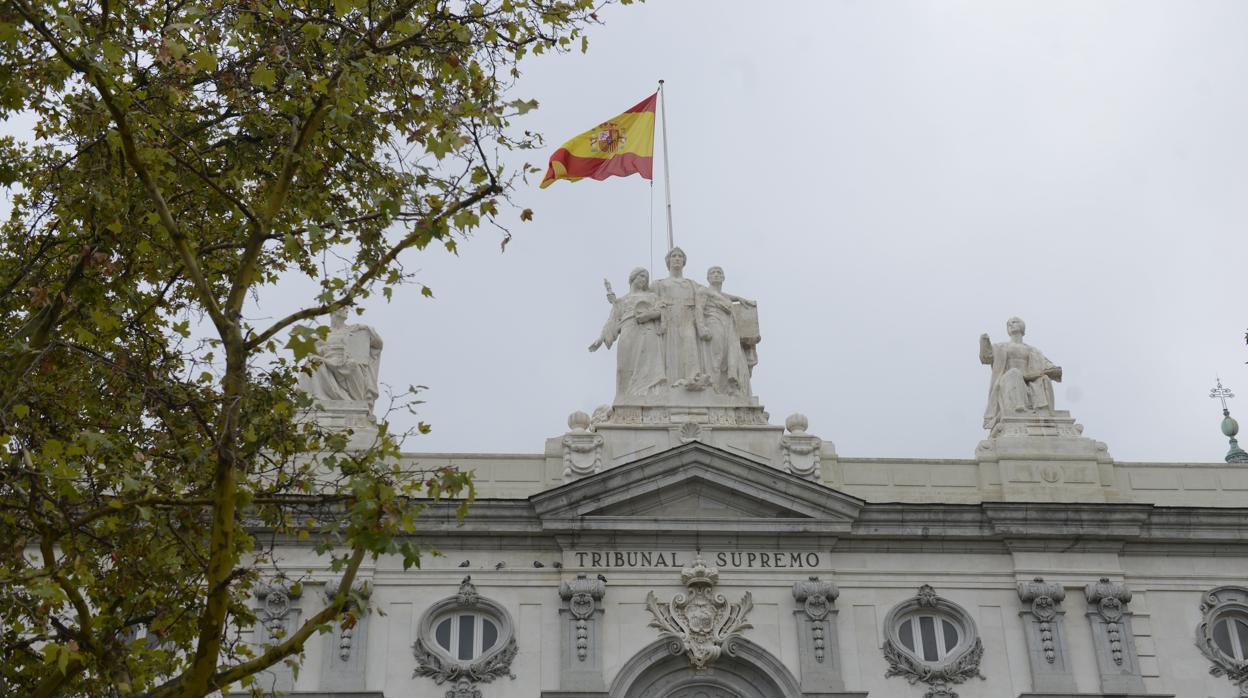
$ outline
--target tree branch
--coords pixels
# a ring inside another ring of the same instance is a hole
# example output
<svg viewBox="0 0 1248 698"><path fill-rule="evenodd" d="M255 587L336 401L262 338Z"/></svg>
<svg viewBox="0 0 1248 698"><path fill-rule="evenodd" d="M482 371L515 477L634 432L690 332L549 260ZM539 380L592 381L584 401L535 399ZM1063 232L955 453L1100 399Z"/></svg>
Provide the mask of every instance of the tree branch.
<svg viewBox="0 0 1248 698"><path fill-rule="evenodd" d="M206 310L224 339L234 321L225 317L199 264L188 239L172 215L163 193L139 155L134 136L125 114L117 103L102 74L94 63L75 56L62 44L25 0L12 0L20 13L54 49L63 62L84 76L92 84L117 126L126 160L135 171L156 208L160 220L169 235Z"/></svg>
<svg viewBox="0 0 1248 698"><path fill-rule="evenodd" d="M247 342L248 351L257 348L287 327L297 322L320 316L338 309L350 306L357 295L377 277L390 266L400 253L418 244L425 229L417 227L406 235L368 268L342 296L331 302L297 311L277 321L267 329ZM434 218L429 224L444 220L455 213L471 206L490 196L501 193L502 187L493 184L479 188L475 193L463 200L458 202L442 214Z"/></svg>

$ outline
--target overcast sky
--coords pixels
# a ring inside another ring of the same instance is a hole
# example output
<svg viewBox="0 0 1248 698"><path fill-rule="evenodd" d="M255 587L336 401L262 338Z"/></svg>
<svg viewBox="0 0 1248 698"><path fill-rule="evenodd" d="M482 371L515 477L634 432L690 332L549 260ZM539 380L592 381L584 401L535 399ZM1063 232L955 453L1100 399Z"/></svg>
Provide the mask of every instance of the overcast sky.
<svg viewBox="0 0 1248 698"><path fill-rule="evenodd" d="M990 370L978 362L978 335L1005 341L1005 319L1017 314L1027 322L1027 340L1065 370L1055 398L1121 461L1216 461L1225 455L1218 403L1207 396L1217 374L1248 398L1244 269L1248 259L1248 2L865 2L700 3L653 0L645 5L608 8L587 53L530 60L517 95L542 103L520 125L546 134L550 148L527 159L542 166L557 145L641 100L666 78L676 242L689 253L688 275L702 282L710 264L726 268L726 291L758 300L763 339L752 386L776 424L797 410L842 456L970 458L979 439ZM631 267L652 265L663 272L663 179L658 173L653 188L638 177L528 187L515 200L537 213L501 254L498 234L486 230L460 246L459 257L437 251L407 258L436 299L402 288L392 303L370 299L363 319L383 335L382 382L429 385L420 416L434 431L408 442L408 451L541 452L544 438L564 433L568 414L612 401L615 354L586 351L607 317L603 277L623 293ZM262 315L280 315L304 299L291 286L262 298ZM1248 399L1230 405L1248 424Z"/></svg>

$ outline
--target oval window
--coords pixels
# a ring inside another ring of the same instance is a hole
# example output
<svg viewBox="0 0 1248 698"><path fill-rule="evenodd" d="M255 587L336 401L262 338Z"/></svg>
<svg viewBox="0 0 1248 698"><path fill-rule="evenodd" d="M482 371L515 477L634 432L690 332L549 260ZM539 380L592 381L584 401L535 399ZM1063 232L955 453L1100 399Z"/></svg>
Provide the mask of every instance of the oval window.
<svg viewBox="0 0 1248 698"><path fill-rule="evenodd" d="M1223 653L1237 661L1244 661L1248 656L1248 618L1238 615L1225 615L1213 623L1212 635L1214 642Z"/></svg>
<svg viewBox="0 0 1248 698"><path fill-rule="evenodd" d="M958 625L951 619L944 616L924 613L908 616L902 620L897 629L898 639L904 647L917 657L926 662L938 662L946 658L957 648L961 635Z"/></svg>
<svg viewBox="0 0 1248 698"><path fill-rule="evenodd" d="M473 661L488 652L498 641L498 626L494 620L479 614L462 613L446 616L435 624L434 638L437 645L453 658L462 661Z"/></svg>

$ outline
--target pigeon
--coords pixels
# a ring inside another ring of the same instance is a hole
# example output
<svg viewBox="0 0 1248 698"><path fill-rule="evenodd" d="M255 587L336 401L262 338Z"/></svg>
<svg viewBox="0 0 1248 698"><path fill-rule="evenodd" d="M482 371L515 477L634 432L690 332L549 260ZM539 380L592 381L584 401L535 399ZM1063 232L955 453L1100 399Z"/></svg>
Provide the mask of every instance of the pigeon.
<svg viewBox="0 0 1248 698"><path fill-rule="evenodd" d="M562 569L563 567L563 563L559 561L554 561L551 566L555 568L556 569Z"/></svg>
<svg viewBox="0 0 1248 698"><path fill-rule="evenodd" d="M506 565L505 561L501 561L495 564L494 568L495 570L499 570L503 569Z"/></svg>
<svg viewBox="0 0 1248 698"><path fill-rule="evenodd" d="M539 561L534 561L533 563L533 567L536 568L544 568L545 566L544 564Z"/></svg>
<svg viewBox="0 0 1248 698"><path fill-rule="evenodd" d="M602 574L597 574L597 579L602 582L605 583L607 582L607 578Z"/></svg>
<svg viewBox="0 0 1248 698"><path fill-rule="evenodd" d="M469 566L470 562L469 560L465 560L458 564L458 567L462 568L467 567Z"/></svg>

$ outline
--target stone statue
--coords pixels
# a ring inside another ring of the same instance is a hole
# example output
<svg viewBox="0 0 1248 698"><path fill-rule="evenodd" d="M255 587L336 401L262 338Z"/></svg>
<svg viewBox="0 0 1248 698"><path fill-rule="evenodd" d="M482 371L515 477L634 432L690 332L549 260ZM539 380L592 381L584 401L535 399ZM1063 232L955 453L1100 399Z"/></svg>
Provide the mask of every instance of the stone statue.
<svg viewBox="0 0 1248 698"><path fill-rule="evenodd" d="M320 362L311 375L300 375L299 386L323 407L333 409L327 402L350 401L367 403L370 413L378 395L379 360L383 344L380 336L369 325L347 325L348 308L343 307L331 313L331 330L325 338L317 343L316 353L311 356Z"/></svg>
<svg viewBox="0 0 1248 698"><path fill-rule="evenodd" d="M711 381L702 364L702 354L699 337L705 334L701 315L698 311L698 296L699 284L682 276L688 258L681 248L675 247L664 257L670 277L654 282L653 289L659 300L663 315L663 352L665 364L665 373L669 387L697 391L710 387Z"/></svg>
<svg viewBox="0 0 1248 698"><path fill-rule="evenodd" d="M1039 350L1024 343L1025 324L1021 319L1014 317L1008 320L1006 326L1011 341L993 344L986 333L980 336L980 361L992 367L989 395L984 417L984 429L991 429L1001 417L1014 413L1050 414L1054 409L1053 381L1061 381L1062 369L1048 361Z"/></svg>
<svg viewBox="0 0 1248 698"><path fill-rule="evenodd" d="M724 292L722 288L725 277L722 267L714 266L707 271L708 287L698 287L697 292L697 306L701 320L700 333L703 369L710 379L712 388L718 393L729 395L750 395L750 381L751 368L744 350L741 334L738 329L734 312L734 304L753 308L757 306L755 302Z"/></svg>
<svg viewBox="0 0 1248 698"><path fill-rule="evenodd" d="M598 339L589 346L589 351L595 351L604 345L609 349L618 339L616 400L629 396L651 395L666 386L666 378L662 344L664 337L663 313L659 308L659 299L649 286L649 272L643 268L636 268L629 275L630 290L623 298L616 298L608 281L604 283L613 309Z"/></svg>

